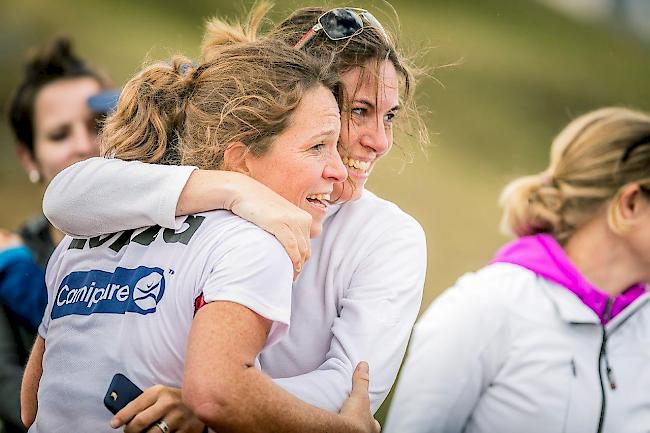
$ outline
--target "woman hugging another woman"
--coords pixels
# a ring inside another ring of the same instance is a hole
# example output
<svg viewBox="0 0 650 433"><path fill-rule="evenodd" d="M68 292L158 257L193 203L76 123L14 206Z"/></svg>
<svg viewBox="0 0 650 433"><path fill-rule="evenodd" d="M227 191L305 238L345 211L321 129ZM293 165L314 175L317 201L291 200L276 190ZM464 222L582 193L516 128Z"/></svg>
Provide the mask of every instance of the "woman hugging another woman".
<svg viewBox="0 0 650 433"><path fill-rule="evenodd" d="M110 431L111 413L100 403L114 374L122 373L142 388L160 384L182 389L183 400L200 421L179 410L174 416L187 417L186 431L202 431L206 425L219 431L298 431L376 432L379 427L371 416L367 393L367 368L362 363L355 373L353 391L340 415L318 409L287 393L253 365L261 349L272 346L288 332L291 312L292 264L281 245L268 233L227 211L213 211L187 216L178 230L151 226L88 239L64 238L54 253L47 269L48 303L25 375L22 392L22 416L32 432ZM322 206L312 204L314 196L330 195L335 185L345 180L345 169L336 149L340 128L338 79L316 59L273 39L258 40L224 26L222 43L214 45L198 65L181 56L146 68L126 85L114 115L109 118L100 138L104 153L121 159L164 164L191 164L204 169L230 170L257 180L312 217L312 234L319 234L326 213ZM178 420L170 418L159 420L156 427L165 432Z"/></svg>
<svg viewBox="0 0 650 433"><path fill-rule="evenodd" d="M300 273L293 284L291 326L288 336L260 354L261 367L275 382L302 400L329 411L339 411L350 393L351 377L358 361L367 360L373 373L369 391L373 412L383 403L395 379L420 305L426 267L426 240L420 224L396 206L365 189L375 164L391 151L394 128L402 124L415 126L416 137L427 137L413 104L415 81L412 69L396 43L396 38L367 11L351 8L300 8L269 31L265 38L287 43L297 51L326 62L342 83L341 122L338 150L347 169L346 182L335 184L330 195L315 189L303 209L326 210L320 236L311 240L302 233L309 233L309 223L292 224L305 213L251 178L228 170L190 170L186 167L168 166L99 158L69 168L51 184L45 198L45 212L56 225L71 233L94 236L156 223L167 228L179 228L174 216L220 208L229 209L276 235L283 242ZM205 52L220 52L222 38L237 30L218 20L212 23L204 41ZM253 36L268 7L259 7L252 14L246 28ZM283 182L293 182L298 172L295 166L282 172ZM93 206L78 207L79 201L93 202ZM101 189L101 199L91 191ZM311 258L303 264L311 249Z"/></svg>

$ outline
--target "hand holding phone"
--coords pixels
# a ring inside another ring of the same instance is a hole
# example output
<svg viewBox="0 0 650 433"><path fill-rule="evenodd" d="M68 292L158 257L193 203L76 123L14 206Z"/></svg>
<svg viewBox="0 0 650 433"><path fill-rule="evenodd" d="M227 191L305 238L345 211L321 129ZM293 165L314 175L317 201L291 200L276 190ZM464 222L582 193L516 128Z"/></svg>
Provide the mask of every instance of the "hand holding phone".
<svg viewBox="0 0 650 433"><path fill-rule="evenodd" d="M143 393L143 391L124 375L120 373L114 375L104 398L104 405L114 414L116 414L130 402Z"/></svg>

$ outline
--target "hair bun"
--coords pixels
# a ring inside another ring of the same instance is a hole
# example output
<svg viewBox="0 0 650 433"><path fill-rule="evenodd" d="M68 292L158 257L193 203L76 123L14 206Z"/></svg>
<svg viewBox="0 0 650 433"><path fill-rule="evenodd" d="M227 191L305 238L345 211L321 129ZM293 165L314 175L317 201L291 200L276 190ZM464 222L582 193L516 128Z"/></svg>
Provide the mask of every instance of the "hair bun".
<svg viewBox="0 0 650 433"><path fill-rule="evenodd" d="M553 178L548 172L543 172L536 175L527 176L514 180L504 188L499 201L504 210L503 218L501 224L502 231L513 233L518 236L523 236L546 232L554 233L560 228L562 221L561 211L563 203L562 195Z"/></svg>

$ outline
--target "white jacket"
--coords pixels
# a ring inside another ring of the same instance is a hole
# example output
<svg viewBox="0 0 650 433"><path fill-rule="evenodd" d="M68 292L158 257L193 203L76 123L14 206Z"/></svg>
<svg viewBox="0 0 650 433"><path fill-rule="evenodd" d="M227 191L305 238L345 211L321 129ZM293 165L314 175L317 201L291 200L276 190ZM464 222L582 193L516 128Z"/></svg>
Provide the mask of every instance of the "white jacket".
<svg viewBox="0 0 650 433"><path fill-rule="evenodd" d="M602 433L650 432L650 295L646 292L605 325L607 339L602 357L603 328L596 314L567 289L542 278L522 267L506 263L498 263L464 276L431 305L415 326L410 348L384 429L386 433L454 432L475 433L597 433L601 412L605 413ZM612 370L611 378L617 389L612 389L606 373L606 357ZM602 391L605 395L605 406L603 411Z"/></svg>

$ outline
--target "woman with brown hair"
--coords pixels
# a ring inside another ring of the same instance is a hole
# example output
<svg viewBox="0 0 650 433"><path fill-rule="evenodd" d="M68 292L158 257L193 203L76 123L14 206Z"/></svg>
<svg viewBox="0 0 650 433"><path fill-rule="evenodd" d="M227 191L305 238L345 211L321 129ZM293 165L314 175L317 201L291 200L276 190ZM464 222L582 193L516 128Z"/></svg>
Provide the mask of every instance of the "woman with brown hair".
<svg viewBox="0 0 650 433"><path fill-rule="evenodd" d="M367 393L368 371L362 363L354 375L355 388L340 416L306 404L279 387L254 366L259 351L278 342L289 330L292 274L291 262L279 243L268 233L227 211L212 211L185 217L179 231L153 226L87 239L64 238L52 257L47 271L48 303L22 385L22 418L33 432L109 431L110 413L100 404L113 375L121 372L142 389L158 383L183 388L183 399L200 420L192 419L180 431L204 431L204 424L217 431L246 432L266 431L287 432L377 432L379 428L370 411ZM243 34L233 34L196 65L181 57L147 67L126 85L115 113L109 118L101 135L103 153L124 159L164 164L193 164L203 169L231 170L257 180L312 216L312 235L318 235L328 207L323 198L345 178L345 170L336 149L340 126L337 78L319 61L276 40L251 41ZM179 420L171 417L158 419L153 428L166 432ZM285 173L291 171L292 180L286 183Z"/></svg>
<svg viewBox="0 0 650 433"><path fill-rule="evenodd" d="M387 432L501 433L538 432L630 433L647 431L650 414L650 325L650 296L647 291L650 280L650 115L623 108L602 108L574 119L555 139L551 147L549 167L541 173L516 179L504 189L501 200L504 209L503 228L519 237L499 251L489 266L464 276L433 303L417 323L385 428Z"/></svg>
<svg viewBox="0 0 650 433"><path fill-rule="evenodd" d="M311 242L311 258L304 266L295 282L292 297L292 327L287 337L260 356L261 368L278 384L305 401L331 411L338 411L350 392L350 378L358 361L367 360L373 372L370 395L373 412L381 405L395 380L420 303L426 267L425 235L419 224L395 205L380 198L364 188L376 162L389 152L393 143L393 129L401 116L419 133L415 137L423 140L427 137L414 106L413 93L416 86L412 69L389 32L367 11L348 8L301 8L275 27L264 38L285 41L301 52L331 62L331 69L340 76L343 86L341 113L342 125L338 148L348 172L348 179L323 200L330 203L320 236ZM284 239L298 271L309 247L303 237L287 241L283 231L273 228L287 226L286 207L251 201L241 207L241 192L260 189L247 179L224 178L229 173L198 170L192 173L179 198L167 195L165 187L159 185L179 170L173 167L134 165L120 161L97 159L72 168L55 181L45 196L46 211L55 224L72 233L92 235L153 223L174 227L174 209L178 215L214 208L226 207ZM109 207L87 206L74 217L69 211L92 185L102 184L102 197L114 204ZM214 43L219 44L224 33L214 34L211 30L233 29L218 21L210 25L204 41L205 52L212 52ZM267 9L262 7L255 10L246 28L252 37ZM137 178L149 180L135 190L127 187ZM170 210L162 216L156 211L162 208ZM260 198L269 195L262 190ZM290 182L291 170L285 177Z"/></svg>

